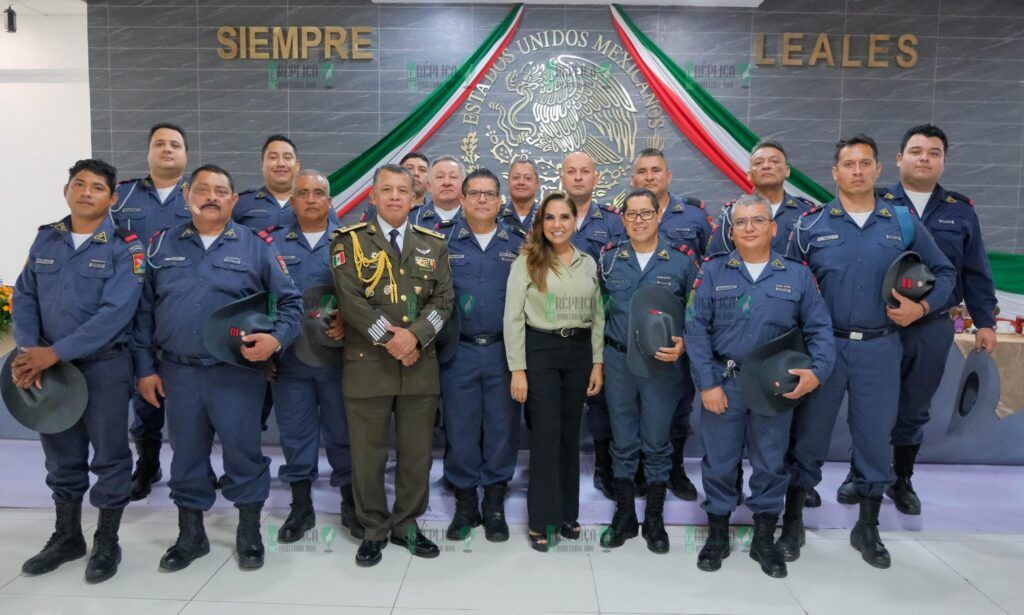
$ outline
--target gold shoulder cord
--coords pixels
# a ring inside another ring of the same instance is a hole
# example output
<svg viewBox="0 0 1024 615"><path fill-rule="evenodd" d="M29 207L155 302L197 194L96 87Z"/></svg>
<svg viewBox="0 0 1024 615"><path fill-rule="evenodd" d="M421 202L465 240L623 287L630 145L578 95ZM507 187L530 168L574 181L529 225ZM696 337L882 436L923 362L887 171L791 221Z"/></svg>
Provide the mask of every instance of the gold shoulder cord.
<svg viewBox="0 0 1024 615"><path fill-rule="evenodd" d="M355 231L349 233L352 240L354 264L356 268L358 279L363 283L368 285L365 291L367 297L372 295L386 269L388 277L388 287L392 304L398 302L398 289L394 281L392 267L387 252L383 250L379 251L373 259L365 257ZM362 268L376 264L376 272L366 279L362 274Z"/></svg>

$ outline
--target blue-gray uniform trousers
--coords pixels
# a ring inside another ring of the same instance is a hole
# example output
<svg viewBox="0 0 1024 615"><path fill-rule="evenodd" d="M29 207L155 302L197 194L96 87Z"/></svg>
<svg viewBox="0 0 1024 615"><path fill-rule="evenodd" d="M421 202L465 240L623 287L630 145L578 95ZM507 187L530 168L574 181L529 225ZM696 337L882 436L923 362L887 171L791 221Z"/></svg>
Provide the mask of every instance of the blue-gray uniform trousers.
<svg viewBox="0 0 1024 615"><path fill-rule="evenodd" d="M54 500L60 502L80 502L89 488L89 475L90 469L97 477L96 483L89 492L91 505L101 509L121 508L128 504L131 485L132 460L126 432L127 420L126 410L131 389L131 360L126 349L95 360L73 361L74 365L82 372L88 387L89 399L83 416L70 429L54 434L40 434L47 472L46 483L52 491ZM89 456L90 443L95 451L90 462Z"/></svg>
<svg viewBox="0 0 1024 615"><path fill-rule="evenodd" d="M725 378L722 386L728 401L724 414L716 414L702 407L701 424L701 438L705 453L701 464L703 485L706 498L701 507L709 514L728 515L737 507L737 476L745 442L753 470L749 482L751 495L744 501L751 512L778 515L782 510L785 494L790 481L785 465L785 457L789 442L793 410L788 410L771 417L753 412L744 403L739 382L735 377Z"/></svg>
<svg viewBox="0 0 1024 615"><path fill-rule="evenodd" d="M901 376L902 380L897 418L891 437L893 446L921 445L923 439L923 430L928 421L933 396L939 387L944 372L948 354L953 342L953 324L947 313L933 313L910 326L899 329L903 350L901 365Z"/></svg>
<svg viewBox="0 0 1024 615"><path fill-rule="evenodd" d="M683 375L680 360L671 372L650 378L637 377L628 371L625 353L605 343L604 355L607 398L613 438L611 446L613 474L616 479L631 479L636 475L642 451L644 462L644 473L648 483L667 483L670 471L672 447L668 432L683 392Z"/></svg>
<svg viewBox="0 0 1024 615"><path fill-rule="evenodd" d="M165 402L168 430L174 452L169 483L171 498L177 506L207 511L213 506L216 494L209 470L209 460L215 432L222 447L226 479L222 492L226 499L236 504L262 503L268 498L270 481L270 459L262 454L260 413L266 389L266 378L264 372L223 363L206 366L179 363L164 357L158 369L167 395Z"/></svg>
<svg viewBox="0 0 1024 615"><path fill-rule="evenodd" d="M456 488L467 489L511 481L517 460L520 418L519 407L510 396L511 375L507 367L504 342L481 345L471 341L461 340L451 361L441 366L442 408L447 439L444 467L445 478Z"/></svg>
<svg viewBox="0 0 1024 615"><path fill-rule="evenodd" d="M900 390L900 366L902 351L900 336L895 333L868 340L852 340L836 337L836 362L832 375L808 396L806 402L797 410L793 420L793 442L787 460L793 484L806 488L814 487L821 481L822 467L827 458L832 433L843 397L848 394L848 421L853 444L853 466L857 470L854 484L861 497L881 497L886 487L895 481L890 435L896 420L899 397L893 393Z"/></svg>
<svg viewBox="0 0 1024 615"><path fill-rule="evenodd" d="M347 421L341 386L342 370L341 366L311 367L298 360L290 347L279 362L277 376L272 386L281 444L285 459L278 472L278 479L287 484L305 480L314 481L318 478L319 449L322 433L327 460L331 468L330 484L335 488L351 484L351 456Z"/></svg>

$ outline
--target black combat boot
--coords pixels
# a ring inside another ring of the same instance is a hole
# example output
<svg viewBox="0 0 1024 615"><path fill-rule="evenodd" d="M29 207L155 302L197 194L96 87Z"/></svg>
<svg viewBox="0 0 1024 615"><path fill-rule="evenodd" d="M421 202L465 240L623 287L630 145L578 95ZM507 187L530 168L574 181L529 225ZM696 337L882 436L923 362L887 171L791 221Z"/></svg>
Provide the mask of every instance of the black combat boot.
<svg viewBox="0 0 1024 615"><path fill-rule="evenodd" d="M859 518L851 532L850 539L851 546L860 551L864 561L877 568L886 569L892 565L890 555L880 538L878 528L878 520L882 497L861 497L860 502Z"/></svg>
<svg viewBox="0 0 1024 615"><path fill-rule="evenodd" d="M778 516L768 513L755 513L754 518L754 532L749 553L750 557L759 563L762 570L766 575L775 578L782 578L787 576L787 568L783 553L775 542L774 535Z"/></svg>
<svg viewBox="0 0 1024 615"><path fill-rule="evenodd" d="M814 488L809 488L806 493L804 503L804 508L816 508L821 506L821 498L819 492Z"/></svg>
<svg viewBox="0 0 1024 615"><path fill-rule="evenodd" d="M639 531L639 522L635 510L635 499L634 483L632 478L614 480L614 488L616 507L611 523L602 533L600 537L601 547L610 548L618 547L624 544L626 540L637 536Z"/></svg>
<svg viewBox="0 0 1024 615"><path fill-rule="evenodd" d="M159 456L161 445L161 440L141 439L135 441L138 458L135 470L131 478L131 489L129 497L131 501L137 501L145 498L150 494L152 485L162 480L162 473Z"/></svg>
<svg viewBox="0 0 1024 615"><path fill-rule="evenodd" d="M670 544L663 517L667 488L666 483L661 482L649 483L646 502L645 516L642 527L642 536L646 540L648 549L656 554L663 554L669 552Z"/></svg>
<svg viewBox="0 0 1024 615"><path fill-rule="evenodd" d="M594 440L595 454L595 467L593 479L593 486L598 490L607 498L611 500L615 499L613 482L612 460L610 450L610 440L605 439L601 440Z"/></svg>
<svg viewBox="0 0 1024 615"><path fill-rule="evenodd" d="M51 572L64 563L81 558L86 554L86 544L81 526L82 501L74 502L55 501L56 510L55 531L38 554L23 563L22 572L29 575L36 575Z"/></svg>
<svg viewBox="0 0 1024 615"><path fill-rule="evenodd" d="M806 489L791 484L787 489L783 517L782 531L776 545L786 562L791 562L799 559L801 547L805 545L805 529L803 523L802 516L806 494Z"/></svg>
<svg viewBox="0 0 1024 615"><path fill-rule="evenodd" d="M673 450L671 457L671 466L669 478L669 487L674 496L685 501L695 501L697 497L697 492L696 488L692 482L687 476L683 464L683 452L686 440L686 436L672 439Z"/></svg>
<svg viewBox="0 0 1024 615"><path fill-rule="evenodd" d="M105 581L116 574L121 558L121 551L118 540L118 533L124 507L113 509L100 509L98 524L94 537L94 543L87 565L85 576L86 581L90 583L97 583Z"/></svg>
<svg viewBox="0 0 1024 615"><path fill-rule="evenodd" d="M474 527L481 525L482 521L479 508L477 489L475 486L468 489L455 488L456 509L452 520L447 529L446 536L449 540L465 540L469 535Z"/></svg>
<svg viewBox="0 0 1024 615"><path fill-rule="evenodd" d="M846 477L843 482L837 490L837 501L842 504L850 505L860 503L860 497L854 484L854 480L857 476L857 472L851 459L850 468Z"/></svg>
<svg viewBox="0 0 1024 615"><path fill-rule="evenodd" d="M262 503L236 505L239 512L239 522L236 532L236 550L239 568L245 570L252 570L261 568L264 563L264 546L262 541L260 525L260 518L263 505Z"/></svg>
<svg viewBox="0 0 1024 615"><path fill-rule="evenodd" d="M910 515L921 515L921 502L914 489L911 479L916 459L920 445L908 445L906 446L894 446L894 468L896 476L896 482L886 490L886 494L893 500L898 511L903 514Z"/></svg>
<svg viewBox="0 0 1024 615"><path fill-rule="evenodd" d="M203 511L179 506L178 513L179 534L176 542L162 557L159 565L162 570L171 572L183 569L189 565L196 559L209 553L210 547L203 524Z"/></svg>
<svg viewBox="0 0 1024 615"><path fill-rule="evenodd" d="M351 536L356 539L363 540L365 536L365 530L357 517L352 487L351 483L340 487L341 497L341 523L342 527L348 528Z"/></svg>
<svg viewBox="0 0 1024 615"><path fill-rule="evenodd" d="M705 543L698 555L698 569L705 571L716 571L720 569L723 560L729 556L730 552L729 519L731 515L717 515L708 513L708 535Z"/></svg>
<svg viewBox="0 0 1024 615"><path fill-rule="evenodd" d="M289 514L277 533L277 540L281 543L293 543L301 539L307 531L315 527L316 523L316 518L311 497L311 480L303 480L291 483L292 497Z"/></svg>
<svg viewBox="0 0 1024 615"><path fill-rule="evenodd" d="M482 504L482 519L485 531L485 536L488 541L495 542L503 542L509 539L509 529L505 517L504 502L507 488L507 484L503 482L485 486Z"/></svg>

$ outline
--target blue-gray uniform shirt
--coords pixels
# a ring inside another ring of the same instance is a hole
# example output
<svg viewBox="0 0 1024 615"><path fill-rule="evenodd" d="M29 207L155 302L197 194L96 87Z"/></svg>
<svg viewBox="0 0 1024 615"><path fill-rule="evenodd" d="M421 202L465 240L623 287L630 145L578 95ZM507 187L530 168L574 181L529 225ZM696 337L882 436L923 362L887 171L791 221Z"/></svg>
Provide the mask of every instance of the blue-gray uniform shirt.
<svg viewBox="0 0 1024 615"><path fill-rule="evenodd" d="M607 205L602 205L592 202L580 228L572 236L572 243L583 252L590 255L596 263L600 262L601 252L617 244L626 236L623 225L618 212L613 208Z"/></svg>
<svg viewBox="0 0 1024 615"><path fill-rule="evenodd" d="M693 252L686 245L674 249L661 237L656 249L645 267L641 270L635 251L628 239L606 250L600 257L600 281L603 295L607 296L606 305L605 336L621 346L626 346L628 342L628 327L630 304L633 296L640 287L655 286L663 288L677 296L681 304L685 304L698 271Z"/></svg>
<svg viewBox="0 0 1024 615"><path fill-rule="evenodd" d="M803 198L784 193L782 202L775 214L774 219L777 225L777 232L772 241L772 249L782 254L786 253L790 235L795 224L805 213L813 211L816 207L813 203ZM728 235L732 227L731 220L732 202L725 205L713 230L713 234L705 250L705 255L709 256L731 252L735 247Z"/></svg>
<svg viewBox="0 0 1024 615"><path fill-rule="evenodd" d="M139 302L145 266L143 246L134 233L116 230L112 222L107 218L76 251L71 234L71 217L40 227L24 268L17 280L13 296L13 333L19 347L51 345L61 360L68 361L85 358L100 351L127 344L131 330L131 323Z"/></svg>
<svg viewBox="0 0 1024 615"><path fill-rule="evenodd" d="M528 234L531 230L532 224L537 211L540 205L535 202L525 219L521 220L513 204L510 203L502 206L498 215L498 221L510 228L517 228Z"/></svg>
<svg viewBox="0 0 1024 615"><path fill-rule="evenodd" d="M109 210L115 226L136 233L143 244L158 231L191 221L191 214L182 189L189 185L185 178L180 179L168 195L166 200L162 202L150 177L122 181L117 186L118 201Z"/></svg>
<svg viewBox="0 0 1024 615"><path fill-rule="evenodd" d="M296 225L295 213L288 200L282 207L271 192L265 186L258 189L252 189L241 192L232 212L232 219L236 222L257 230L268 230L279 227Z"/></svg>
<svg viewBox="0 0 1024 615"><path fill-rule="evenodd" d="M512 264L518 255L523 238L521 234L498 222L494 236L483 250L464 218L460 214L458 222L448 235L448 251L451 268L456 306L460 311L462 335L471 336L502 334L507 282Z"/></svg>
<svg viewBox="0 0 1024 615"><path fill-rule="evenodd" d="M463 211L461 207L452 219L444 222L437 212L435 205L432 201L425 201L424 204L411 210L409 214L408 218L411 223L433 231L439 232L447 236L450 232L452 228L463 215Z"/></svg>
<svg viewBox="0 0 1024 615"><path fill-rule="evenodd" d="M708 214L702 201L692 197L683 197L669 193L669 202L659 225L659 233L671 246L677 248L681 245L686 245L701 259L705 254L705 249L712 234L712 219Z"/></svg>
<svg viewBox="0 0 1024 615"><path fill-rule="evenodd" d="M946 310L964 301L976 327L995 327L995 318L993 313L997 303L991 269L986 253L979 220L971 202L967 197L936 185L926 207L922 222L929 231L939 248L956 269L957 274L953 291L944 305L935 307L941 310ZM901 184L897 183L891 187L878 189L877 193L884 200L898 206L905 206L916 216L917 212Z"/></svg>
<svg viewBox="0 0 1024 615"><path fill-rule="evenodd" d="M271 234L274 246L278 250L291 277L300 291L319 285L333 286L333 278L331 272L331 258L329 250L333 232L339 227L332 215L328 215L328 224L325 234L311 247L298 225L275 229Z"/></svg>
<svg viewBox="0 0 1024 615"><path fill-rule="evenodd" d="M956 271L939 249L921 222L915 218L910 219L915 227L913 242L905 249L903 235L891 204L881 199L876 199L875 208L861 229L836 199L822 207L821 211L803 216L795 227L789 246L789 255L807 263L819 284L835 328L842 331L874 331L894 326L887 316L881 290L886 270L904 250L916 251L935 276L934 288L925 297L932 311L944 305L953 289Z"/></svg>
<svg viewBox="0 0 1024 615"><path fill-rule="evenodd" d="M752 279L737 251L728 254L711 257L705 261L689 298L684 339L691 364L691 370L698 390L705 391L722 385L725 360L731 360L741 367L745 357L755 348L795 327L799 327L803 333L812 362L811 370L822 383L831 375L836 360L832 324L827 307L808 268L773 251L767 264L756 281Z"/></svg>
<svg viewBox="0 0 1024 615"><path fill-rule="evenodd" d="M212 312L223 306L258 292L268 291L277 299L277 317L273 335L284 348L298 335L303 309L302 296L288 274L284 259L271 244L271 237L230 221L207 251L194 225L190 222L161 232L152 239L148 248L146 281L136 320L132 349L137 379L156 373L157 352L172 353L180 357L194 358L208 365L218 363L208 352L202 339L203 326Z"/></svg>

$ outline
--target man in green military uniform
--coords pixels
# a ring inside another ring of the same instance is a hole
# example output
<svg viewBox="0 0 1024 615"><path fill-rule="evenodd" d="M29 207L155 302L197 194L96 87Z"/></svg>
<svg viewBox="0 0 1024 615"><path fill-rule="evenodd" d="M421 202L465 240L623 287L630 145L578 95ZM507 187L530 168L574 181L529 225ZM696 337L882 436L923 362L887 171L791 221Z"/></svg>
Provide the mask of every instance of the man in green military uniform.
<svg viewBox="0 0 1024 615"><path fill-rule="evenodd" d="M379 562L390 531L390 541L421 557L437 557L438 547L420 533L415 519L427 510L433 426L440 391L438 362L433 341L449 316L453 302L453 286L444 236L407 222L413 199L413 176L398 165L385 165L376 170L370 199L377 210L375 218L336 231L331 246L331 267L347 334L344 356L343 392L348 415L353 471L352 481L358 519L365 528L365 537L356 554L356 564L370 567ZM393 511L388 509L384 485L390 418L394 411L397 436L396 498Z"/></svg>

